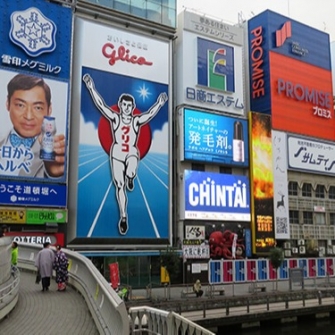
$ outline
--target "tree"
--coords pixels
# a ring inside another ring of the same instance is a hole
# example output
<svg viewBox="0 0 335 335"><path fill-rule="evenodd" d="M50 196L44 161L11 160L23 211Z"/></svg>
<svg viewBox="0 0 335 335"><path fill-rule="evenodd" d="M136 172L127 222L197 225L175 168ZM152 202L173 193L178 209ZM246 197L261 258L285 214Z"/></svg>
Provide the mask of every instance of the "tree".
<svg viewBox="0 0 335 335"><path fill-rule="evenodd" d="M278 276L277 272L279 267L282 265L284 258L283 254L283 250L280 248L276 247L272 249L271 248L269 256L270 262L272 266L276 271L276 290L278 290Z"/></svg>
<svg viewBox="0 0 335 335"><path fill-rule="evenodd" d="M160 252L160 254L161 266L165 267L169 275L170 279L170 284L174 279L178 278L178 277L180 270L180 265L181 259L179 254L178 253L176 248L173 248L168 246L165 250Z"/></svg>

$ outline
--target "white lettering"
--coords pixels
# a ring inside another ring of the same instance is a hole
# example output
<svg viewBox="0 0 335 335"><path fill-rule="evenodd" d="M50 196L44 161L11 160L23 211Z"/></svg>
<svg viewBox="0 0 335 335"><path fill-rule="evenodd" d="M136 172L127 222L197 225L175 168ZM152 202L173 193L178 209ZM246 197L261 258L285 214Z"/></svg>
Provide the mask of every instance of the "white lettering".
<svg viewBox="0 0 335 335"><path fill-rule="evenodd" d="M222 207L243 208L248 208L247 199L247 194L246 185L240 181L232 185L216 185L214 181L208 178L202 181L200 185L193 182L189 186L189 202L191 206L218 206Z"/></svg>
<svg viewBox="0 0 335 335"><path fill-rule="evenodd" d="M19 243L21 242L35 244L42 244L46 242L52 244L52 238L49 236L15 236L13 239L14 241Z"/></svg>

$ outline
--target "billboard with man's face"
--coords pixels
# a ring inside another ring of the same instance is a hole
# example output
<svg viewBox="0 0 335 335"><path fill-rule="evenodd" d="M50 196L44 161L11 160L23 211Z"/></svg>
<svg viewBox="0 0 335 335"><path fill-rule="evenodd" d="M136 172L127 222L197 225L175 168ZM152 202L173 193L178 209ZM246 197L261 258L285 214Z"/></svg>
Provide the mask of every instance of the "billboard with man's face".
<svg viewBox="0 0 335 335"><path fill-rule="evenodd" d="M2 88L0 92L1 115L0 138L0 203L9 205L40 206L46 206L66 207L67 154L67 128L70 67L70 51L72 27L72 10L59 4L45 2L45 1L30 0L26 1L2 2L0 6L0 10L3 15L0 27L1 44L0 49L1 58L0 81Z"/></svg>
<svg viewBox="0 0 335 335"><path fill-rule="evenodd" d="M135 243L157 243L157 240L166 242L169 237L169 182L168 121L169 43L159 41L123 30L91 23L81 19L76 19L77 43L75 47L77 69L77 79L81 92L79 130L79 142L77 176L76 219L77 223L75 237L81 240L89 238L91 244L103 239L126 239Z"/></svg>

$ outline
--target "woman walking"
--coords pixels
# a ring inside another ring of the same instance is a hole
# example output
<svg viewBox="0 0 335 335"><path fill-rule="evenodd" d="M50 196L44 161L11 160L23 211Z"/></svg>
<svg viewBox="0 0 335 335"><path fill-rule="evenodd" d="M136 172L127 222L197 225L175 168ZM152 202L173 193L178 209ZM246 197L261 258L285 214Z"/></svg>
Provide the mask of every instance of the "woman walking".
<svg viewBox="0 0 335 335"><path fill-rule="evenodd" d="M56 272L56 282L58 285L58 291L63 291L66 289L66 285L68 280L68 267L69 263L67 257L63 251L61 250L61 246L57 244L56 250L57 250L54 262L53 267Z"/></svg>

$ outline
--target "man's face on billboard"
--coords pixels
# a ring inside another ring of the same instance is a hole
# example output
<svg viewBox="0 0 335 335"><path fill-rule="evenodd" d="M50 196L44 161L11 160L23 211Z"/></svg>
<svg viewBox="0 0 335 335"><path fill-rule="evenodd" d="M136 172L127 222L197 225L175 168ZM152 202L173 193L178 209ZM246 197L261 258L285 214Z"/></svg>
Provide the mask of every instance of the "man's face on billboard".
<svg viewBox="0 0 335 335"><path fill-rule="evenodd" d="M11 121L16 132L24 138L38 136L41 132L41 128L44 117L51 114L51 107L48 106L43 88L39 86L36 86L29 90L15 90L9 101L7 99L6 107L9 112Z"/></svg>
<svg viewBox="0 0 335 335"><path fill-rule="evenodd" d="M133 108L133 103L130 101L124 100L123 99L120 103L119 109L120 107L121 113L122 113L126 115L131 115Z"/></svg>

